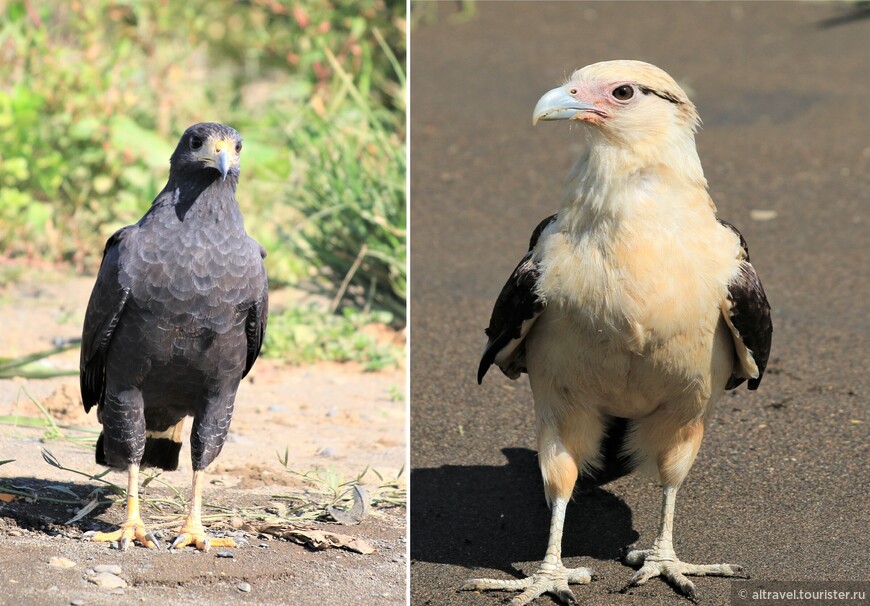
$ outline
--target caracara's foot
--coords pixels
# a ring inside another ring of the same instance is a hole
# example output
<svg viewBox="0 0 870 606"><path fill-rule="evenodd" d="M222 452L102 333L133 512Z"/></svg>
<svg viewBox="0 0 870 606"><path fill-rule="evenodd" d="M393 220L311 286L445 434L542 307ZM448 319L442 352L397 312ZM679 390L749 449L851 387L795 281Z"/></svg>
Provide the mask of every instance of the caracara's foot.
<svg viewBox="0 0 870 606"><path fill-rule="evenodd" d="M747 578L744 567L732 564L718 564L702 565L685 563L679 560L672 551L648 549L649 550L633 550L626 554L624 558L625 563L632 566L641 566L639 570L633 575L625 589L645 584L651 577L662 576L681 593L692 601L697 601L698 597L694 585L685 575L704 576L719 576Z"/></svg>
<svg viewBox="0 0 870 606"><path fill-rule="evenodd" d="M211 547L237 547L235 541L231 538L212 538L207 535L202 525L198 523L188 521L181 529L180 533L171 545L170 549L183 549L184 547L192 545L201 551L209 551Z"/></svg>
<svg viewBox="0 0 870 606"><path fill-rule="evenodd" d="M123 551L127 550L134 540L146 547L160 549L160 546L153 534L147 531L141 517L137 516L129 518L115 531L106 533L102 532L88 532L82 537L86 540L103 542L112 541L118 541L118 548Z"/></svg>
<svg viewBox="0 0 870 606"><path fill-rule="evenodd" d="M591 582L593 571L587 568L566 569L560 562L554 565L545 561L539 570L531 576L524 579L503 580L493 579L471 579L462 584L461 590L490 590L523 591L520 595L510 601L509 606L524 606L545 593L549 592L564 604L576 604L577 600L568 585L569 583L582 584L587 584Z"/></svg>

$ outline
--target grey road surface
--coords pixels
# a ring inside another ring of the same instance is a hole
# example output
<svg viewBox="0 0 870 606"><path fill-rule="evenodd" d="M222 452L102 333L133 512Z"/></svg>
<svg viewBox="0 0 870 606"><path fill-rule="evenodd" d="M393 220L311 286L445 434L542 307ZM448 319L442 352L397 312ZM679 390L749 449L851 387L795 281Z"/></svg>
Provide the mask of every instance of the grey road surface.
<svg viewBox="0 0 870 606"><path fill-rule="evenodd" d="M545 549L549 516L535 457L532 401L526 378L512 383L493 368L480 388L474 379L491 306L539 220L557 210L565 175L583 145L580 130L563 123L530 125L535 101L578 67L604 59L631 58L652 62L672 74L693 97L705 122L697 143L719 216L736 224L748 240L752 258L773 306L775 329L771 362L759 392L730 391L718 407L692 472L677 499L675 549L685 562L731 562L746 565L754 580L870 580L868 497L868 365L870 345L870 183L867 170L870 163L870 11L853 3L483 3L471 19L456 18L454 2L430 9L411 35L412 379L412 603L440 605L496 605L508 595L456 591L469 576L517 577L533 572ZM649 546L657 530L660 495L655 479L633 475L600 487L581 488L568 510L563 555L567 566L593 566L598 580L574 590L582 604L686 604L660 579L620 594L633 571L618 560L626 545ZM704 604L728 604L732 580L700 577L695 582Z"/></svg>

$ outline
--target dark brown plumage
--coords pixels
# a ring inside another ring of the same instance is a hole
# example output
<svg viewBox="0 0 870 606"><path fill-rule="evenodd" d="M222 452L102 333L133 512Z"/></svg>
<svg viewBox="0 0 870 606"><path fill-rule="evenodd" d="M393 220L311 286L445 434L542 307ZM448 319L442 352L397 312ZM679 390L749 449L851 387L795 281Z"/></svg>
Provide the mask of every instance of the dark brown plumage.
<svg viewBox="0 0 870 606"><path fill-rule="evenodd" d="M120 229L107 242L99 274L86 311L83 331L80 375L83 402L86 412L96 405L103 428L97 447L97 463L137 470L139 465L176 469L184 417L193 416L191 435L192 464L195 474L205 469L220 452L228 431L238 386L257 358L265 332L268 308L268 290L264 264L265 250L246 234L235 194L239 176L241 137L234 129L220 124L204 123L187 128L172 156L168 182L143 218L136 224Z"/></svg>

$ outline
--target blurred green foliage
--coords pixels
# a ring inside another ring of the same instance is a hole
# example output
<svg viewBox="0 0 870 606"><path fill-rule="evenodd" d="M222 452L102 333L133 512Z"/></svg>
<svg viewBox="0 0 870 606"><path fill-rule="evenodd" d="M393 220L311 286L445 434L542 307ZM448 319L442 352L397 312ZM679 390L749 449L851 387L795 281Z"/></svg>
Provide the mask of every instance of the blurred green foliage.
<svg viewBox="0 0 870 606"><path fill-rule="evenodd" d="M0 256L73 264L80 271L96 269L105 239L116 229L139 219L165 182L172 150L183 129L195 122L216 121L230 124L244 136L243 170L238 195L249 232L268 249L267 268L273 284L311 284L342 300L388 309L403 321L405 298L405 3L391 0L195 0L186 2L84 0L0 1Z"/></svg>
<svg viewBox="0 0 870 606"><path fill-rule="evenodd" d="M301 364L319 361L356 362L369 372L398 365L404 354L400 345L385 343L374 334L365 330L368 325L388 324L393 320L390 312L368 313L346 307L341 314L323 314L322 310L312 307L303 308L295 307L269 316L269 338L264 345L263 353L264 357L279 358L292 363Z"/></svg>

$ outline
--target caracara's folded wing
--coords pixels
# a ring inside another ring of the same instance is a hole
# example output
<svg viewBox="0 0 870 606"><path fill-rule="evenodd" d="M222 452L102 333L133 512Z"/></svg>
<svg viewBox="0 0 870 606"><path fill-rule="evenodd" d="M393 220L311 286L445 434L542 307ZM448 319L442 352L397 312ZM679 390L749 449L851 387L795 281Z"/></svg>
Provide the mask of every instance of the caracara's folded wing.
<svg viewBox="0 0 870 606"><path fill-rule="evenodd" d="M540 223L534 231L530 241L529 250L517 266L500 293L494 306L488 327L485 331L488 340L481 359L478 371L478 383L480 383L491 365L495 363L505 375L512 379L518 378L522 372L526 372L524 340L534 322L544 309L545 303L537 293L537 283L539 276L539 270L533 258L533 253L538 240L544 229L556 220L556 215L552 215Z"/></svg>
<svg viewBox="0 0 870 606"><path fill-rule="evenodd" d="M772 337L772 325L769 304L761 283L754 268L750 262L748 248L743 237L734 226L720 219L721 224L730 229L739 237L743 254L737 271L728 284L727 298L722 302L722 314L731 331L735 348L737 362L725 389L734 389L748 378L748 389L753 390L758 388L764 373L770 352Z"/></svg>

